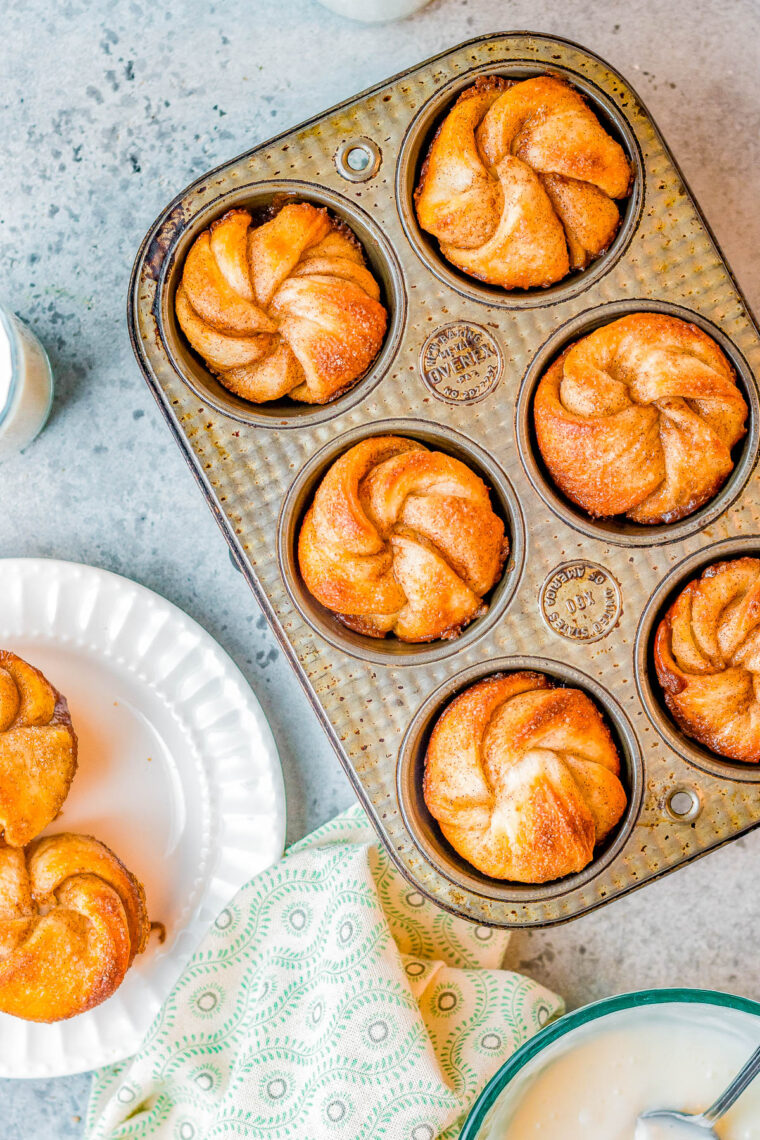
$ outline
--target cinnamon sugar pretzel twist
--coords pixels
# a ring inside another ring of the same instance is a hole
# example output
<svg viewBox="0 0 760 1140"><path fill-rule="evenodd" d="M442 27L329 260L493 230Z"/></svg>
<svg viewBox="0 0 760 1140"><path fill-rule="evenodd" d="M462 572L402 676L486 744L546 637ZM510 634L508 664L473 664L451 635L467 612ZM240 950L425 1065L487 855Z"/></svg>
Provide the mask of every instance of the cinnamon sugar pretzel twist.
<svg viewBox="0 0 760 1140"><path fill-rule="evenodd" d="M620 761L610 733L593 701L578 689L556 687L543 674L526 671L491 677L470 687L451 702L434 727L425 758L424 795L427 806L455 850L480 871L495 878L538 884L582 870L593 858L595 848L617 824L626 808L626 795L619 778Z"/></svg>
<svg viewBox="0 0 760 1140"><path fill-rule="evenodd" d="M602 327L572 345L547 371L536 388L534 418L539 449L551 475L565 495L593 516L626 515L632 521L644 524L670 523L689 515L715 495L734 468L731 450L744 434L748 407L737 385L733 368L718 344L699 327L663 313L634 313Z"/></svg>
<svg viewBox="0 0 760 1140"><path fill-rule="evenodd" d="M177 319L188 341L227 388L249 401L264 402L284 397L315 404L327 403L352 386L372 363L382 344L388 319L376 280L366 266L361 248L346 227L333 221L326 210L304 203L284 205L270 221L256 227L248 210L233 209L200 234L188 252L175 301Z"/></svg>
<svg viewBox="0 0 760 1140"><path fill-rule="evenodd" d="M150 929L142 886L105 845L88 836L65 833L37 840L25 849L0 847L0 1011L31 1021L52 1022L80 1014L107 999L120 985L136 954L144 950Z"/></svg>
<svg viewBox="0 0 760 1140"><path fill-rule="evenodd" d="M77 766L77 739L73 729L66 700L46 679L41 672L11 652L0 650L0 839L10 846L24 846L47 826L57 815L66 797Z"/></svg>
<svg viewBox="0 0 760 1140"><path fill-rule="evenodd" d="M628 196L632 171L623 149L604 129L579 92L561 79L547 75L515 83L495 76L482 79L463 92L443 122L430 147L415 196L419 225L439 240L442 253L452 264L480 280L510 289L552 285L573 270L582 269L610 245L620 225L620 215L615 200Z"/></svg>
<svg viewBox="0 0 760 1140"><path fill-rule="evenodd" d="M338 458L323 478L301 528L298 549L299 564L306 586L314 596L353 630L378 638L391 632L404 641L416 642L455 637L463 627L487 609L482 599L499 579L508 548L503 522L493 511L488 490L482 480L461 461L408 439L389 436L366 439Z"/></svg>
<svg viewBox="0 0 760 1140"><path fill-rule="evenodd" d="M750 763L760 763L760 558L745 557L713 564L683 589L658 626L655 642L655 666L668 708L685 733L723 757Z"/></svg>

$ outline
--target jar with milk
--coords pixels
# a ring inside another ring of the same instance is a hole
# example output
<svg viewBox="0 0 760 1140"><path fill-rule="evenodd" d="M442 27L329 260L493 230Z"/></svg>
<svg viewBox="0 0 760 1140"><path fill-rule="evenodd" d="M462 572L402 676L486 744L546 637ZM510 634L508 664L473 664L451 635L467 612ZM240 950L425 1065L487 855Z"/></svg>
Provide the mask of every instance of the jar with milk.
<svg viewBox="0 0 760 1140"><path fill-rule="evenodd" d="M7 310L0 307L0 461L23 449L38 435L47 420L52 403L53 391L53 377L47 354L38 339L22 321Z"/></svg>

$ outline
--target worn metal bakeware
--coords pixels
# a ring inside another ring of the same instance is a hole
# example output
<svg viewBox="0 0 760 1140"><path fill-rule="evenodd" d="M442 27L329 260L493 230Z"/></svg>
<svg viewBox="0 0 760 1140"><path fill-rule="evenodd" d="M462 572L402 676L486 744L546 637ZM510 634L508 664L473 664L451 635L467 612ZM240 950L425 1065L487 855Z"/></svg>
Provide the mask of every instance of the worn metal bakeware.
<svg viewBox="0 0 760 1140"><path fill-rule="evenodd" d="M737 285L649 113L628 83L605 62L581 47L547 35L512 33L480 38L443 53L200 177L151 226L135 263L129 298L129 328L139 364L235 555L379 833L412 887L442 906L484 924L527 926L564 922L646 883L760 824L760 767L722 762L683 737L660 702L649 656L651 631L672 593L709 561L737 551L760 551L760 490L751 475L757 458L760 421L754 372L760 367L760 336ZM411 196L427 141L458 92L480 75L499 73L515 79L549 71L564 75L582 90L629 154L636 176L619 235L606 256L551 289L511 294L479 284L453 270L415 223ZM568 341L623 313L644 309L671 311L708 329L730 356L751 410L748 435L737 450L735 472L715 500L689 518L666 529L590 520L562 498L546 478L530 432L530 400L540 372ZM309 596L300 581L293 546L300 518L325 465L360 437L387 431L408 434L464 458L486 478L512 537L512 556L488 612L457 640L418 646L369 639L348 630ZM328 406L250 405L223 389L184 343L173 316L173 297L185 253L198 232L232 205L265 206L283 192L326 205L358 234L378 278L392 319L377 363L353 390ZM630 807L615 834L583 873L538 888L498 882L478 874L450 850L422 803L420 776L425 739L435 717L454 693L489 672L538 667L559 681L583 686L603 709L620 748Z"/></svg>

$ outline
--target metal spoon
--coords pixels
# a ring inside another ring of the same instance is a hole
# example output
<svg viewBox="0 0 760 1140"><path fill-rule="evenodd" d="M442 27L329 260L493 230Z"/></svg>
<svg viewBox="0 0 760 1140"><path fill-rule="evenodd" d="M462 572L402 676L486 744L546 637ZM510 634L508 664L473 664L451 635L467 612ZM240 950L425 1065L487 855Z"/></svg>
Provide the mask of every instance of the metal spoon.
<svg viewBox="0 0 760 1140"><path fill-rule="evenodd" d="M677 1134L672 1128L673 1140L689 1140L689 1136L696 1140L718 1139L713 1127L733 1105L760 1071L760 1047L758 1047L728 1087L706 1111L695 1115L672 1110L658 1109L645 1112L639 1116L638 1122L649 1122L662 1125L668 1130L667 1135L671 1132L670 1126L679 1125ZM637 1127L635 1140L649 1135L648 1131L641 1130Z"/></svg>

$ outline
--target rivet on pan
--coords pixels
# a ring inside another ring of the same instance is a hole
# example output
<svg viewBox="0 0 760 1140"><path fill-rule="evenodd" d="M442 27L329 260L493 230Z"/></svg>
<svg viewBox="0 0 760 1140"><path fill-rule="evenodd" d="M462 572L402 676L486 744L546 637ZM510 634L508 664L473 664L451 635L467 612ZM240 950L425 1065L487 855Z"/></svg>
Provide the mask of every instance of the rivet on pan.
<svg viewBox="0 0 760 1140"><path fill-rule="evenodd" d="M366 137L361 136L346 140L338 147L334 157L336 167L340 175L348 181L357 182L365 181L373 177L379 169L382 159L381 151L374 141Z"/></svg>
<svg viewBox="0 0 760 1140"><path fill-rule="evenodd" d="M679 822L690 822L697 818L701 810L702 805L700 797L694 789L682 787L678 787L668 795L666 803L667 810L671 818Z"/></svg>

